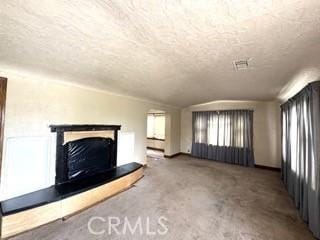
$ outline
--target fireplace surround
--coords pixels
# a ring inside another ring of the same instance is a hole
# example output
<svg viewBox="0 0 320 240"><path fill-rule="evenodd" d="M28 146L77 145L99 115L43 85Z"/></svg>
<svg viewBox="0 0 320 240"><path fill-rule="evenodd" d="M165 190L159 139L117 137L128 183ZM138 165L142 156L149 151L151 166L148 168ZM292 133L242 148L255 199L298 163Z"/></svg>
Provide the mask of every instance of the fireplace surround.
<svg viewBox="0 0 320 240"><path fill-rule="evenodd" d="M122 127L119 125L50 125L51 132L56 132L56 176L55 181L56 185L65 183L66 182L81 178L89 177L93 175L107 171L116 167L117 165L117 146L118 132Z"/></svg>
<svg viewBox="0 0 320 240"><path fill-rule="evenodd" d="M57 137L56 154L56 180L55 185L40 190L0 202L1 223L1 238L7 238L51 222L60 219L66 219L70 216L75 214L129 188L136 182L143 177L143 167L140 163L132 162L121 166L117 166L117 147L118 131L122 128L118 125L50 125L51 132L55 132Z"/></svg>

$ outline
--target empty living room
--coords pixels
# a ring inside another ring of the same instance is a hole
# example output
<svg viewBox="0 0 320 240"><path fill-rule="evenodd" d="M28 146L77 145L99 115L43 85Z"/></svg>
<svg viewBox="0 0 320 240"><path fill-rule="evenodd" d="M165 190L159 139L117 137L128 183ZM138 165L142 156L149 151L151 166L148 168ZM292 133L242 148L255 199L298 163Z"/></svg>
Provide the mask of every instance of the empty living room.
<svg viewBox="0 0 320 240"><path fill-rule="evenodd" d="M110 0L0 0L0 239L21 240L138 240L143 239L168 240L320 240L320 0L160 0L156 1L124 0L120 1Z"/></svg>

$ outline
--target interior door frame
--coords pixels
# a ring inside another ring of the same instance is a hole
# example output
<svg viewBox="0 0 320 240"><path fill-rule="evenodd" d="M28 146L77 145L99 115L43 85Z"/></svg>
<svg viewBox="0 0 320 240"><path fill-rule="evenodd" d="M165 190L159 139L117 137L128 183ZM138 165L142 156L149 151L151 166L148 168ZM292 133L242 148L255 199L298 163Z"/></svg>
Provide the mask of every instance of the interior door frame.
<svg viewBox="0 0 320 240"><path fill-rule="evenodd" d="M7 78L3 77L0 76L0 176L1 178L2 167L3 150L4 136L5 115L6 100L7 90ZM1 179L0 180L1 182Z"/></svg>

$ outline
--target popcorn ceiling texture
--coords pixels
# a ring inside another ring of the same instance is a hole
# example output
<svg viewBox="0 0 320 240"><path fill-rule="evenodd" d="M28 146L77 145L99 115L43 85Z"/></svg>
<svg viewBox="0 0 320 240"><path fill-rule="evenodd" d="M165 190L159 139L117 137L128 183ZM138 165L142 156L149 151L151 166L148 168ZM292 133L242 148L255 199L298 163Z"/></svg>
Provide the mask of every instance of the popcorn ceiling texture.
<svg viewBox="0 0 320 240"><path fill-rule="evenodd" d="M320 0L273 0L241 1L236 0L144 1L132 1L80 0L76 1L62 0L28 0L24 1L12 0L1 0L0 5L0 67L54 76L59 79L132 96L140 97L181 107L204 102L223 99L234 100L270 100L275 99L284 85L298 72L305 68L320 68ZM248 71L234 72L233 61L250 58Z"/></svg>

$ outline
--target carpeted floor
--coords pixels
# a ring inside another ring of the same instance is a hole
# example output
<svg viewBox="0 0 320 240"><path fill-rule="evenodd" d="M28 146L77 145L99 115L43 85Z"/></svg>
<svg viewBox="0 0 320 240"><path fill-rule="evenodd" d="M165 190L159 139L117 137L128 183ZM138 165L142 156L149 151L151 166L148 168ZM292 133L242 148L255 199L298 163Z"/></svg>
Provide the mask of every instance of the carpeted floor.
<svg viewBox="0 0 320 240"><path fill-rule="evenodd" d="M149 166L145 171L145 177L132 188L89 209L65 221L57 221L16 237L15 240L66 240L73 239L77 240L100 239L135 239L206 240L210 239L219 240L302 240L313 239L306 225L301 221L295 208L280 180L280 174L273 171L249 168L196 159L186 156L180 156L173 159L161 159L156 161L151 158L149 160ZM113 221L116 217L120 219L119 234L111 230L108 235L108 221ZM132 227L136 222L139 230L133 234L129 231L123 235L126 216ZM95 235L88 232L88 221L94 217L99 217L92 220L90 225L95 232L102 235ZM167 234L160 235L165 228L158 221L160 217L168 230ZM149 225L149 230L145 228Z"/></svg>

